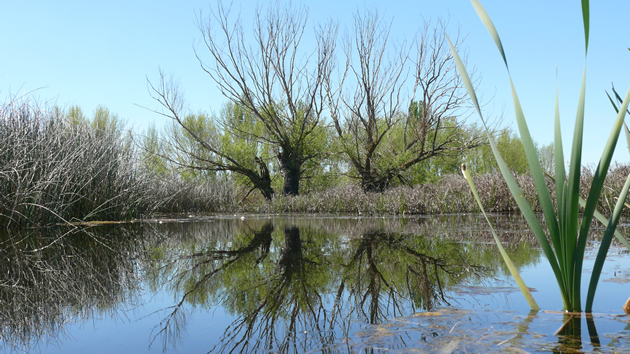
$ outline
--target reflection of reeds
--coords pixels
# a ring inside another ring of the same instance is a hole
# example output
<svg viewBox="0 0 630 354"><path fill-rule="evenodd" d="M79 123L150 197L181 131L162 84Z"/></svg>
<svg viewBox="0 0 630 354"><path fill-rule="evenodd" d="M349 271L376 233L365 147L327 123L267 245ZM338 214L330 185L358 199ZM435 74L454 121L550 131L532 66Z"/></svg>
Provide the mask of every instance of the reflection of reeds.
<svg viewBox="0 0 630 354"><path fill-rule="evenodd" d="M119 227L117 233L103 237L84 230L51 229L44 232L34 231L16 234L1 234L0 239L0 296L0 335L4 350L15 349L19 351L29 352L42 340L55 342L63 339L65 324L82 321L103 313L112 314L120 307L131 300L138 289L134 259L128 254L137 254L139 243L122 235Z"/></svg>

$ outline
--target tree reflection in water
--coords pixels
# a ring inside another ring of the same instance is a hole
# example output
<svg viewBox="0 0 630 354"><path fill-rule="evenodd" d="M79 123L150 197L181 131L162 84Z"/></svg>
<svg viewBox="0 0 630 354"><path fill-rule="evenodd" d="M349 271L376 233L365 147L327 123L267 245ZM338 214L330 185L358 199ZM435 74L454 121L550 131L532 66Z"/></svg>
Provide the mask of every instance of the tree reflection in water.
<svg viewBox="0 0 630 354"><path fill-rule="evenodd" d="M341 280L345 284L354 303L354 311L358 311L367 323L375 324L392 317L406 315L403 304L410 300L412 312L420 310L431 310L436 306L449 304L443 285L453 285L472 277L476 277L483 273L483 268L472 263L464 247L446 242L398 234L386 233L373 230L363 234L361 238L350 241L352 252L349 263L345 267Z"/></svg>
<svg viewBox="0 0 630 354"><path fill-rule="evenodd" d="M236 232L230 242L206 242L201 250L195 247L179 248L177 257L169 257L169 262L156 262L153 282L173 287L173 291L183 294L157 329L155 338L161 338L165 347L175 342L184 324L184 305L220 306L237 318L225 331L217 350L231 352L260 350L299 351L319 349L340 343L346 337L353 322L377 324L393 317L407 315L419 310L427 310L448 303L447 287L497 272L477 265L487 254L474 248L440 239L385 232L374 229L363 232L362 236L348 239L314 228L286 224L275 227L270 221L258 226L253 222L240 232Z"/></svg>
<svg viewBox="0 0 630 354"><path fill-rule="evenodd" d="M477 280L504 274L502 262L493 244L453 242L446 237L422 236L421 224L410 234L402 233L395 224L382 226L377 219L355 221L335 218L330 224L316 218L311 220L279 218L274 220L254 219L245 221L224 219L193 223L178 223L90 229L30 231L24 234L0 235L0 310L2 350L32 352L43 344L62 344L66 337L65 326L96 317L115 317L134 306L143 285L150 293L167 291L177 298L153 333L153 338L161 339L165 349L177 343L186 327L186 313L196 307L221 308L236 319L225 326L222 340L212 349L223 352L243 352L261 350L288 352L322 351L329 352L361 350L361 333L385 333L393 318L431 310L452 303L449 289L478 284ZM584 348L581 317L567 315L552 350L563 351ZM511 255L518 268L538 261L540 251L520 244ZM513 342L527 348L532 336L529 327L533 320L540 321L540 314L532 314L517 326ZM386 347L393 349L409 346L409 332L417 333L419 326L407 331L406 327L389 332ZM592 318L586 317L591 347L598 347L599 339ZM411 322L427 323L427 318L411 317ZM461 325L453 332L464 336L466 329ZM477 241L484 236L475 229ZM428 228L436 228L429 220Z"/></svg>

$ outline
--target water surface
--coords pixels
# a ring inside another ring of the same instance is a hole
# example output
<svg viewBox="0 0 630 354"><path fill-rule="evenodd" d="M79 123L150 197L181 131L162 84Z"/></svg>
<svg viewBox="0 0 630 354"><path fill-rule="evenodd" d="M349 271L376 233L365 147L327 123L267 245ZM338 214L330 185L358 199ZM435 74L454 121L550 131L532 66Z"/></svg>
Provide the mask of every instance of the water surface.
<svg viewBox="0 0 630 354"><path fill-rule="evenodd" d="M543 311L532 313L505 269L485 222L474 214L415 218L259 217L221 217L89 227L78 230L41 230L3 236L1 245L0 308L2 351L12 352L322 352L476 352L593 350L603 352L629 348L630 320L620 309L630 294L630 267L626 251L615 247L608 258L595 301L593 318L563 315L554 277L520 216L493 215L504 244ZM591 267L596 251L590 252L585 267ZM588 283L588 270L582 283Z"/></svg>

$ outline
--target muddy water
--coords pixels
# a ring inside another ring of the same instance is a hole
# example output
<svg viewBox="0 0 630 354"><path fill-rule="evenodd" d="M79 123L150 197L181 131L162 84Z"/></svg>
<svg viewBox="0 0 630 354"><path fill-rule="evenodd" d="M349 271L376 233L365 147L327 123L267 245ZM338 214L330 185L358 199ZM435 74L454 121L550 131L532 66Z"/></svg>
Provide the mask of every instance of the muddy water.
<svg viewBox="0 0 630 354"><path fill-rule="evenodd" d="M630 262L626 251L616 247L609 255L598 291L592 317L563 315L554 277L520 216L492 216L503 241L542 310L533 314L505 269L484 221L474 214L418 218L256 217L255 216L203 218L82 228L38 231L3 236L0 245L1 259L0 292L1 350L8 352L294 352L421 352L590 351L611 352L630 348L630 320L620 309L630 294ZM591 266L596 251L591 251L585 267Z"/></svg>

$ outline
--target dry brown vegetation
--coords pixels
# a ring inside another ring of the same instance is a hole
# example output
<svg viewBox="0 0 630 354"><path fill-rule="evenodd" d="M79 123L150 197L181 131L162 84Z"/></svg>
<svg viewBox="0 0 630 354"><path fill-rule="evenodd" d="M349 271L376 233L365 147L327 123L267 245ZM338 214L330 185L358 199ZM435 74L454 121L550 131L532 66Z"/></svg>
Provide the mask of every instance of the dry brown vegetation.
<svg viewBox="0 0 630 354"><path fill-rule="evenodd" d="M403 215L459 213L480 212L467 183L461 175L447 175L436 183L428 183L411 187L397 187L381 193L365 193L357 185L348 185L306 195L290 197L278 196L270 202L252 201L241 206L241 211L261 213L320 213L366 215ZM501 174L498 172L474 177L485 210L489 212L517 212L518 208ZM630 166L618 164L611 168L606 181L603 196L598 208L603 215L609 215L616 200L614 196L618 195L630 170ZM533 181L530 175L517 175L516 179L528 201L537 212L541 211ZM582 180L583 197L585 196L593 175L593 168L584 168ZM551 188L551 180L547 181ZM553 195L553 189L549 188Z"/></svg>

